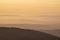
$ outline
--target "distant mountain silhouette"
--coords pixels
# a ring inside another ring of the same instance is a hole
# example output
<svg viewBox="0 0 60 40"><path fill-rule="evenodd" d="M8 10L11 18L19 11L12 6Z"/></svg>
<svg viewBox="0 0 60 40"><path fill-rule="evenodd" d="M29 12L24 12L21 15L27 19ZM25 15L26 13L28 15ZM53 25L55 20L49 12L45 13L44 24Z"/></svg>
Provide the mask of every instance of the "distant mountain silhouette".
<svg viewBox="0 0 60 40"><path fill-rule="evenodd" d="M25 29L13 28L1 27L0 28L0 40L60 40L60 38L57 37L43 32L31 30Z"/></svg>

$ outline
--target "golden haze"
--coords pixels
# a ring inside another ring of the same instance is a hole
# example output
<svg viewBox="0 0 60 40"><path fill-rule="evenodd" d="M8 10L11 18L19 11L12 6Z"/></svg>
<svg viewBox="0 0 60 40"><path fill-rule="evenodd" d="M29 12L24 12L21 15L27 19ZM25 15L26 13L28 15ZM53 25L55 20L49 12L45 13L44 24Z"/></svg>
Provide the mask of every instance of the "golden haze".
<svg viewBox="0 0 60 40"><path fill-rule="evenodd" d="M35 24L33 23L40 24L51 24L60 23L60 0L0 0L0 24Z"/></svg>

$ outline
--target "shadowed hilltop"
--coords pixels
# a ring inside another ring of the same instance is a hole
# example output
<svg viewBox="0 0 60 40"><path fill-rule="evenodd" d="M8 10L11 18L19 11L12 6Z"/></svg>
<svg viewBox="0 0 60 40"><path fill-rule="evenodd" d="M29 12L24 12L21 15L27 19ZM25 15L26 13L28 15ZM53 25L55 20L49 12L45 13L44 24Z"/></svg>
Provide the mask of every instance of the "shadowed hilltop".
<svg viewBox="0 0 60 40"><path fill-rule="evenodd" d="M13 28L1 27L0 28L0 40L60 40L60 38L57 37L46 33L37 31L25 29Z"/></svg>

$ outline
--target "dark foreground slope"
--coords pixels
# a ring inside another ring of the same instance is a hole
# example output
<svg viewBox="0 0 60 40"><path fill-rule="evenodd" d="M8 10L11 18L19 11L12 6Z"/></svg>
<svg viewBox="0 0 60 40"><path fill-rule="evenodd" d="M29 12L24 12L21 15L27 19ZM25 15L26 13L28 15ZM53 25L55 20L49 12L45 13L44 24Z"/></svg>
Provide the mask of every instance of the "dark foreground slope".
<svg viewBox="0 0 60 40"><path fill-rule="evenodd" d="M10 28L0 27L0 40L60 40L60 38L57 37L46 33L37 31L24 29L14 28Z"/></svg>

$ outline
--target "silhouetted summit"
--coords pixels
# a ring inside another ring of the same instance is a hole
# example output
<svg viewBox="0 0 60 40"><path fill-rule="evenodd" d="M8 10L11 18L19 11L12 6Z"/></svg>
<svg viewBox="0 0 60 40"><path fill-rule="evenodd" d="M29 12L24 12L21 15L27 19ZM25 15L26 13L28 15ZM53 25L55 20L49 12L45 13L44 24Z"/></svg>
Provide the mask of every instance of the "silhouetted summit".
<svg viewBox="0 0 60 40"><path fill-rule="evenodd" d="M46 33L37 31L25 29L13 28L1 27L0 28L0 40L60 40L60 38L57 37Z"/></svg>

